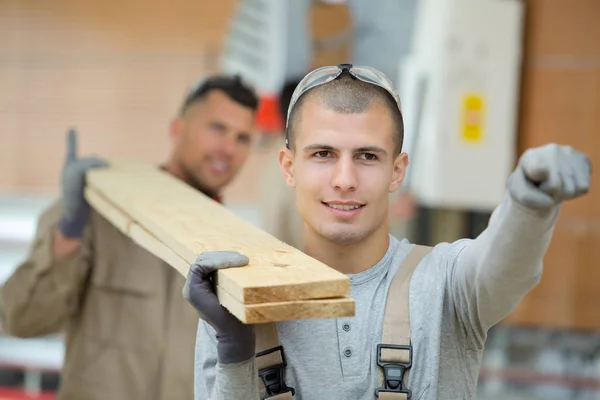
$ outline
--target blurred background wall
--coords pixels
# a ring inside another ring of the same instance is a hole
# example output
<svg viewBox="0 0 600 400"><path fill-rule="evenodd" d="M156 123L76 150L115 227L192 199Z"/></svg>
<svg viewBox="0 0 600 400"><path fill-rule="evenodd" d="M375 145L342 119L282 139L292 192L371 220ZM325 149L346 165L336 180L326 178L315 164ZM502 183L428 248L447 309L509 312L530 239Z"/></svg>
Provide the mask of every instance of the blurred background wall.
<svg viewBox="0 0 600 400"><path fill-rule="evenodd" d="M228 0L217 2L182 0L166 2L132 0L122 1L83 2L74 0L37 1L0 0L0 286L27 250L38 213L57 195L67 127L78 128L81 153L95 153L107 157L132 157L161 163L169 153L168 125L186 91L196 80L220 70L219 60L238 1ZM506 321L491 332L480 384L482 398L547 398L600 399L600 222L600 177L596 172L589 196L564 205L546 260L543 280ZM600 0L527 0L525 10L516 153L553 141L571 145L587 152L595 164L600 164ZM35 399L40 386L52 389L56 383L54 371L60 368L62 353L61 337L20 340L3 336L0 341L0 385L27 389ZM256 207L259 197L256 179L266 164L271 145L257 144L246 167L225 194L229 208L258 224ZM352 28L352 17L347 5L315 3L310 11L311 37L321 41ZM352 44L342 40L341 45L315 50L310 64L316 66L347 61L352 52ZM461 214L458 225L467 226L466 217ZM455 240L456 229L446 239Z"/></svg>
<svg viewBox="0 0 600 400"><path fill-rule="evenodd" d="M76 126L80 132L81 151L105 154L110 157L133 156L154 161L164 160L168 146L167 130L169 121L190 85L199 78L216 70L218 52L235 2L228 0L209 5L201 1L178 0L171 2L119 1L113 0L89 3L67 0L47 2L1 0L0 5L0 76L2 90L0 96L0 152L2 162L0 184L2 188L23 191L55 190L58 183L58 173L64 153L65 126Z"/></svg>
<svg viewBox="0 0 600 400"><path fill-rule="evenodd" d="M588 153L593 160L600 160L600 93L600 27L597 20L600 16L600 2L593 0L570 2L558 0L528 0L521 102L521 118L519 134L519 151L553 141L567 143ZM600 259L600 192L596 187L586 197L568 204L563 208L545 264L544 279L508 321L523 324L539 324L572 329L600 329L600 314L598 310L600 299L600 270L597 266ZM600 177L595 173L593 186L600 184Z"/></svg>

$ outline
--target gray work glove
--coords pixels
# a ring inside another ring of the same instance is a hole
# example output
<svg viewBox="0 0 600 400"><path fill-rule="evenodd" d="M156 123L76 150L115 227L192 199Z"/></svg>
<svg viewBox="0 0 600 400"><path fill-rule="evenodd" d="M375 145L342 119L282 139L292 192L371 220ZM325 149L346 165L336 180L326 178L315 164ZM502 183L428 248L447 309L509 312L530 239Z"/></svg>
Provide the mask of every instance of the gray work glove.
<svg viewBox="0 0 600 400"><path fill-rule="evenodd" d="M92 168L106 167L109 164L105 161L94 157L77 158L77 138L75 130L69 130L67 140L67 152L65 164L63 168L61 181L62 189L62 199L63 213L59 222L59 230L64 236L72 238L81 238L90 216L90 207L84 197L85 176L87 171Z"/></svg>
<svg viewBox="0 0 600 400"><path fill-rule="evenodd" d="M513 199L522 205L530 209L541 211L549 210L563 201L573 199L583 195L589 191L591 176L591 163L588 157L584 154L575 150L571 147L554 144L550 144L527 150L521 157L517 167L510 177L508 183L508 190Z"/></svg>
<svg viewBox="0 0 600 400"><path fill-rule="evenodd" d="M253 326L244 324L221 305L215 293L211 277L218 269L246 266L249 262L248 257L237 252L231 251L217 251L215 252L205 252L200 254L191 266L182 292L185 299L195 307L201 318L215 329L218 343L217 349L219 363L224 364L241 362L251 359L255 354L255 334Z"/></svg>

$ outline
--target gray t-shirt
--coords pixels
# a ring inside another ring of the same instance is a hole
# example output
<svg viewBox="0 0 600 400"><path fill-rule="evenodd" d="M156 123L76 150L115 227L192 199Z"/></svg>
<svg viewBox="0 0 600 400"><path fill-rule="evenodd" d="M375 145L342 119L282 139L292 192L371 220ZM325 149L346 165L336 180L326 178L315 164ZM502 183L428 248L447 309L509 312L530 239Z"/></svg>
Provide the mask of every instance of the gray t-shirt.
<svg viewBox="0 0 600 400"><path fill-rule="evenodd" d="M488 228L477 239L438 244L420 263L413 274L410 285L410 318L413 349L413 366L410 371L408 386L413 392L413 399L471 399L475 397L479 367L487 331L514 309L524 294L538 282L542 268L542 259L550 240L557 210L540 215L524 208L507 196L495 211ZM413 245L406 240L399 241L392 237L385 255L376 265L361 273L349 276L351 283L351 295L356 301L355 317L347 318L277 322L280 341L284 347L287 359L286 382L297 391L294 398L300 400L375 399L374 391L378 382L378 367L376 363L376 346L381 340L386 295L392 279ZM206 323L200 323L198 332L196 362L196 399L258 399L258 382L254 361L224 366L217 365L215 332Z"/></svg>

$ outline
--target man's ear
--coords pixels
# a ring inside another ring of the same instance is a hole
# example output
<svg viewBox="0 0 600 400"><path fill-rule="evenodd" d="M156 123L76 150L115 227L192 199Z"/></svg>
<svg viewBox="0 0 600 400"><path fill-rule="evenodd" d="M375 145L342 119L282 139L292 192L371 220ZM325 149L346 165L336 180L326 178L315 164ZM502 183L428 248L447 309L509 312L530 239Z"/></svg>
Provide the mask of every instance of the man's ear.
<svg viewBox="0 0 600 400"><path fill-rule="evenodd" d="M404 180L406 169L409 163L408 154L404 152L400 154L395 158L393 168L393 173L389 188L389 192L395 192Z"/></svg>
<svg viewBox="0 0 600 400"><path fill-rule="evenodd" d="M294 158L294 154L291 150L284 146L279 153L279 162L281 171L286 182L290 187L295 188Z"/></svg>
<svg viewBox="0 0 600 400"><path fill-rule="evenodd" d="M178 117L172 120L170 124L169 135L172 141L176 142L179 138L183 129L185 121L182 118Z"/></svg>

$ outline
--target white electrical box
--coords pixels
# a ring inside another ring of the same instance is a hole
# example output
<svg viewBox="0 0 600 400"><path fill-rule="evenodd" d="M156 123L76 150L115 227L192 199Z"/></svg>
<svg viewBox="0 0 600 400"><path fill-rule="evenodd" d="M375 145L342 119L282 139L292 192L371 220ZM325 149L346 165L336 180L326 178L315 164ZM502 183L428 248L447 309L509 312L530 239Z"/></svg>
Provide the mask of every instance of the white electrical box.
<svg viewBox="0 0 600 400"><path fill-rule="evenodd" d="M222 68L225 73L238 74L255 87L260 94L269 94L277 93L283 85L285 78L286 55L288 50L286 46L286 37L287 31L286 24L288 16L288 0L244 0L239 2L229 25L222 62Z"/></svg>
<svg viewBox="0 0 600 400"><path fill-rule="evenodd" d="M416 10L416 19L410 55L402 61L398 83L406 125L404 150L408 153L410 162L406 184L424 206L489 211L500 203L505 192L507 180L515 165L520 72L522 52L523 3L516 0L421 0Z"/></svg>

